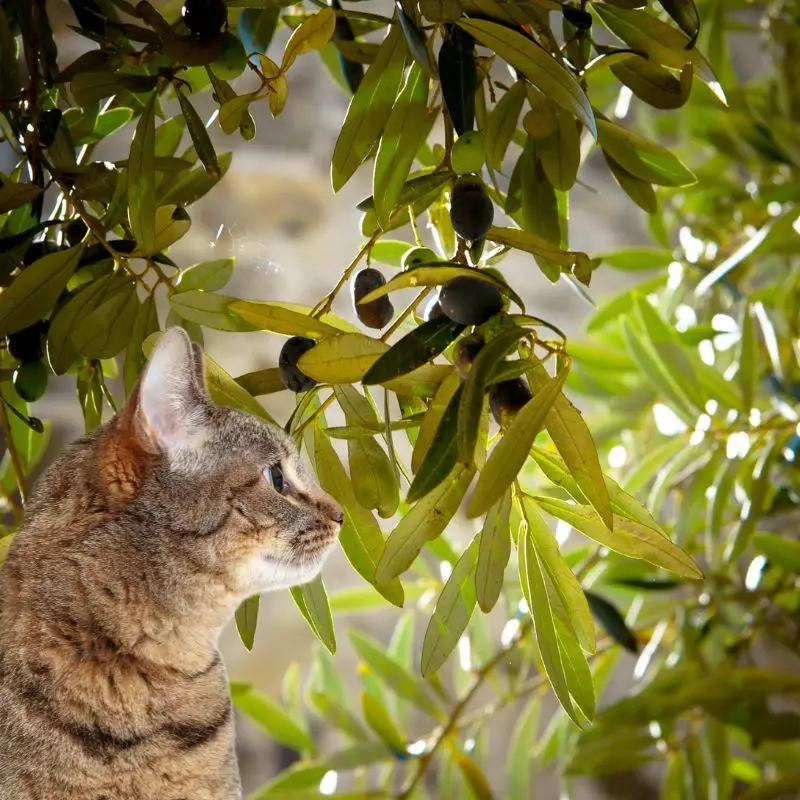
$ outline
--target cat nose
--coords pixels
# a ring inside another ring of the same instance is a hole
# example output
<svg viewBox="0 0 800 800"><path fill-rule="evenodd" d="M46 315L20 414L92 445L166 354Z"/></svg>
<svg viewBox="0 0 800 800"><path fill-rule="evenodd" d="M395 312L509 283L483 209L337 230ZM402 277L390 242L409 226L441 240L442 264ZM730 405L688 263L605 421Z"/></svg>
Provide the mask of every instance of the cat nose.
<svg viewBox="0 0 800 800"><path fill-rule="evenodd" d="M332 521L341 525L344 520L344 513L342 508L332 497L325 497L320 500L319 505L324 514Z"/></svg>

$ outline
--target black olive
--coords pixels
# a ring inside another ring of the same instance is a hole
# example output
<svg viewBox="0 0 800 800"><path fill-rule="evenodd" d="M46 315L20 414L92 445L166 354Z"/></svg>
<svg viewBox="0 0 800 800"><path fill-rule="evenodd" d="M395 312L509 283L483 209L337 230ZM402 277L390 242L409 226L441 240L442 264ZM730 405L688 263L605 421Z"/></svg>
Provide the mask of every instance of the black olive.
<svg viewBox="0 0 800 800"><path fill-rule="evenodd" d="M465 325L480 325L502 310L504 304L502 295L496 287L489 283L475 278L465 277L458 277L441 287L439 302L445 315L454 322Z"/></svg>
<svg viewBox="0 0 800 800"><path fill-rule="evenodd" d="M13 384L19 396L27 402L33 402L42 397L46 390L48 379L48 369L41 360L24 362L13 374Z"/></svg>
<svg viewBox="0 0 800 800"><path fill-rule="evenodd" d="M489 401L492 414L498 424L505 427L510 423L525 404L531 400L532 394L528 385L521 377L491 385L489 391Z"/></svg>
<svg viewBox="0 0 800 800"><path fill-rule="evenodd" d="M454 350L453 356L455 365L462 377L466 379L473 362L485 344L484 337L477 333L474 333L459 340Z"/></svg>
<svg viewBox="0 0 800 800"><path fill-rule="evenodd" d="M394 314L394 307L386 294L367 304L360 304L359 301L371 292L385 285L386 281L383 275L379 270L372 268L362 269L356 276L353 285L353 299L355 311L359 319L365 326L375 329L380 329L386 326L391 320Z"/></svg>
<svg viewBox="0 0 800 800"><path fill-rule="evenodd" d="M16 359L22 362L36 361L42 358L44 350L43 345L43 338L46 333L48 326L46 322L40 321L28 327L12 334L7 337L7 345L9 353Z"/></svg>
<svg viewBox="0 0 800 800"><path fill-rule="evenodd" d="M282 381L287 388L296 393L307 391L316 385L317 381L309 377L298 368L297 363L300 357L314 347L316 342L312 339L296 336L287 340L280 351L278 362L279 373Z"/></svg>
<svg viewBox="0 0 800 800"><path fill-rule="evenodd" d="M55 108L42 111L38 117L37 132L40 144L45 147L49 147L53 144L62 115L61 110Z"/></svg>
<svg viewBox="0 0 800 800"><path fill-rule="evenodd" d="M439 302L439 295L438 293L428 299L425 306L423 307L421 315L424 321L429 321L443 314L443 311Z"/></svg>
<svg viewBox="0 0 800 800"><path fill-rule="evenodd" d="M227 8L223 0L186 0L182 9L182 16L184 23L192 34L199 39L204 40L212 39L218 36L227 21Z"/></svg>
<svg viewBox="0 0 800 800"><path fill-rule="evenodd" d="M462 238L470 242L482 239L492 226L494 215L494 206L481 180L475 177L465 176L457 180L453 188L451 196L450 218L454 230Z"/></svg>
<svg viewBox="0 0 800 800"><path fill-rule="evenodd" d="M88 231L88 227L82 219L76 218L69 222L69 223L64 230L64 236L67 243L70 247L78 245L85 237Z"/></svg>

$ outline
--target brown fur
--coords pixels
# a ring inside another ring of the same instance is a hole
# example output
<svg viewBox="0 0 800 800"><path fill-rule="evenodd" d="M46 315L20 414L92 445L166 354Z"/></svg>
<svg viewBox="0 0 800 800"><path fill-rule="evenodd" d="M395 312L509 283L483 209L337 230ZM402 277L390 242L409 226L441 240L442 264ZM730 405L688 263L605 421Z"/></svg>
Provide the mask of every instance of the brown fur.
<svg viewBox="0 0 800 800"><path fill-rule="evenodd" d="M232 715L224 667L217 650L217 637L240 601L254 593L312 579L334 541L342 518L340 507L311 483L284 432L248 414L212 405L198 376L199 363L182 331L170 330L158 345L142 383L121 413L102 429L71 445L40 479L0 576L0 800L231 800L241 796L233 745ZM283 495L273 490L261 470L280 463L289 483Z"/></svg>

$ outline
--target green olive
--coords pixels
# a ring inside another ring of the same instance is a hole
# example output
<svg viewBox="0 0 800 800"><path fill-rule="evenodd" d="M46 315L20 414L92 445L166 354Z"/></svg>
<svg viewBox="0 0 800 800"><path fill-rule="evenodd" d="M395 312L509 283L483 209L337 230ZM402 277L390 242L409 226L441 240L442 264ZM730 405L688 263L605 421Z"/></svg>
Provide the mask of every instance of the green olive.
<svg viewBox="0 0 800 800"><path fill-rule="evenodd" d="M19 396L27 402L33 402L39 399L44 395L47 385L49 372L42 360L24 362L13 374L13 384Z"/></svg>
<svg viewBox="0 0 800 800"><path fill-rule="evenodd" d="M483 133L475 131L469 131L462 134L454 144L451 153L451 165L455 173L459 175L480 172L485 162L485 146Z"/></svg>
<svg viewBox="0 0 800 800"><path fill-rule="evenodd" d="M427 264L440 260L439 256L430 248L422 247L414 247L407 251L402 258L402 268L405 270L423 264Z"/></svg>

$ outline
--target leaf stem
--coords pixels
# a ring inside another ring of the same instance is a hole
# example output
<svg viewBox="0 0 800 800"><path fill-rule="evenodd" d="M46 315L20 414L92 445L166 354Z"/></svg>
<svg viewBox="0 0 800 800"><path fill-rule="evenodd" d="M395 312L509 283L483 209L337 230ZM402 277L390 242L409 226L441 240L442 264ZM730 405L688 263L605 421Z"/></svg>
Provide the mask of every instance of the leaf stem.
<svg viewBox="0 0 800 800"><path fill-rule="evenodd" d="M20 496L23 506L27 500L27 493L23 468L14 442L4 398L0 398L0 425L2 428L6 446L10 456L11 462Z"/></svg>

